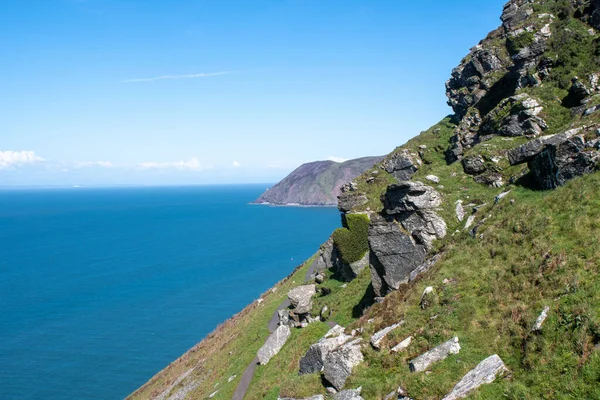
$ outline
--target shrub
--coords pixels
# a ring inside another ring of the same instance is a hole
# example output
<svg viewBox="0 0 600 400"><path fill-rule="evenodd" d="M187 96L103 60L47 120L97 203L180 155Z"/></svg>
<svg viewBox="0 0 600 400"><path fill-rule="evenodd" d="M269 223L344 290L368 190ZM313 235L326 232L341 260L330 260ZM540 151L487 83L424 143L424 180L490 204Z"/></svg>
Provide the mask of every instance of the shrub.
<svg viewBox="0 0 600 400"><path fill-rule="evenodd" d="M337 229L333 234L333 239L335 244L338 248L343 261L348 264L358 261L363 258L368 249L368 229L370 221L369 216L362 214L347 214L345 217L345 223L346 227Z"/></svg>

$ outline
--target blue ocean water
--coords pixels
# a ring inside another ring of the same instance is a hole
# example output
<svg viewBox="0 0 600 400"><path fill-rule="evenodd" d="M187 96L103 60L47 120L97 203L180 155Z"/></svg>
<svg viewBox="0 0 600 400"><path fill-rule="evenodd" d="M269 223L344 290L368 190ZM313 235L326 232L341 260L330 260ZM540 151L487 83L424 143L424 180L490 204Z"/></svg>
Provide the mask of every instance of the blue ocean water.
<svg viewBox="0 0 600 400"><path fill-rule="evenodd" d="M200 340L220 323L241 309L311 256L339 223L339 214L335 208L301 208L249 205L268 185L246 186L17 190L0 190L0 399L121 399L134 390Z"/></svg>

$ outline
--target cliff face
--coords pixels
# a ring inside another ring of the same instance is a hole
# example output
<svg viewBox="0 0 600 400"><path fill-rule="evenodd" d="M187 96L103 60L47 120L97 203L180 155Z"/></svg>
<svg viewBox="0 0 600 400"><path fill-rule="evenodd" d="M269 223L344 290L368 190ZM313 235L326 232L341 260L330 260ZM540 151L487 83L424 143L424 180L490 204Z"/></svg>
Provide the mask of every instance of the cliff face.
<svg viewBox="0 0 600 400"><path fill-rule="evenodd" d="M502 10L502 25L470 51L453 72L446 86L449 102L455 113L400 147L343 188L338 204L344 223L318 251L294 273L158 375L131 397L171 399L193 398L244 399L310 398L317 399L517 399L600 398L600 249L597 242L600 235L600 51L600 0L511 0ZM269 354L269 361L256 367L256 354Z"/></svg>
<svg viewBox="0 0 600 400"><path fill-rule="evenodd" d="M380 157L367 157L339 163L332 161L320 161L303 164L274 186L261 195L255 203L264 204L287 205L291 204L306 205L337 205L337 198L343 185L349 182L370 168L382 158Z"/></svg>

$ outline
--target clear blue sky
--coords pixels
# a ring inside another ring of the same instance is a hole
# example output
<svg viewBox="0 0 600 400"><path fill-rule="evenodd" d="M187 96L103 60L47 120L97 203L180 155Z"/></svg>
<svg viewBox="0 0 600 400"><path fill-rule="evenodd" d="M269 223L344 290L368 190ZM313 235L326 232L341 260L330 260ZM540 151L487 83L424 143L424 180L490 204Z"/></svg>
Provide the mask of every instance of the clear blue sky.
<svg viewBox="0 0 600 400"><path fill-rule="evenodd" d="M277 181L303 162L333 158L345 159L385 154L450 113L446 103L444 83L467 51L498 25L504 0L435 0L427 2L391 0L3 0L0 9L0 185L220 183Z"/></svg>

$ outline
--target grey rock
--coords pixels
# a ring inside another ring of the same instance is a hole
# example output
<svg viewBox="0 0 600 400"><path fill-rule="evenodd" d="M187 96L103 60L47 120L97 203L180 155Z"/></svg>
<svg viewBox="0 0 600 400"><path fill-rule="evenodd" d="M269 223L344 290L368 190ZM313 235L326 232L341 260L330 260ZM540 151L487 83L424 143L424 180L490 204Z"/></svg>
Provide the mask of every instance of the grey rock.
<svg viewBox="0 0 600 400"><path fill-rule="evenodd" d="M583 129L577 128L559 134L544 136L533 140L516 148L512 149L508 151L508 159L511 165L518 165L530 161L543 150L546 145L559 144L575 136Z"/></svg>
<svg viewBox="0 0 600 400"><path fill-rule="evenodd" d="M408 181L388 186L386 193L382 197L384 205L384 209L387 214L396 214L421 210L432 210L440 206L442 202L441 195L431 187L424 184L418 181Z"/></svg>
<svg viewBox="0 0 600 400"><path fill-rule="evenodd" d="M400 342L395 346L391 349L391 352L397 353L402 351L406 349L411 344L412 340L413 337L411 335Z"/></svg>
<svg viewBox="0 0 600 400"><path fill-rule="evenodd" d="M443 360L452 354L458 354L460 350L459 339L455 337L410 361L409 367L412 372L420 372L429 368L432 364Z"/></svg>
<svg viewBox="0 0 600 400"><path fill-rule="evenodd" d="M464 220L465 216L465 212L463 206L463 202L462 200L458 200L456 203L455 210L456 216L458 221L461 222Z"/></svg>
<svg viewBox="0 0 600 400"><path fill-rule="evenodd" d="M368 203L368 199L365 194L358 192L352 192L348 191L343 193L338 196L338 209L342 212L346 213L351 211L358 207L362 206Z"/></svg>
<svg viewBox="0 0 600 400"><path fill-rule="evenodd" d="M339 262L339 252L333 241L331 237L322 245L321 244L315 263L315 271L320 274L326 270L337 269Z"/></svg>
<svg viewBox="0 0 600 400"><path fill-rule="evenodd" d="M474 176L474 181L478 183L487 185L491 187L499 188L504 186L504 179L501 173L489 171L484 173L475 177Z"/></svg>
<svg viewBox="0 0 600 400"><path fill-rule="evenodd" d="M419 305L420 305L421 309L425 309L428 308L433 305L437 302L437 295L435 289L430 286L425 288L423 293L422 294Z"/></svg>
<svg viewBox="0 0 600 400"><path fill-rule="evenodd" d="M278 310L279 324L280 325L285 325L289 326L290 324L290 314L288 309L280 309L282 310Z"/></svg>
<svg viewBox="0 0 600 400"><path fill-rule="evenodd" d="M373 335L371 337L370 342L372 346L376 349L379 349L381 343L386 336L393 330L403 325L404 321L402 320L377 332Z"/></svg>
<svg viewBox="0 0 600 400"><path fill-rule="evenodd" d="M257 354L258 360L260 364L264 365L268 363L270 359L278 353L284 345L288 339L291 333L290 328L285 325L280 325L268 338L264 345L260 348Z"/></svg>
<svg viewBox="0 0 600 400"><path fill-rule="evenodd" d="M302 399L286 398L278 398L278 400L325 400L325 397L322 395L317 395Z"/></svg>
<svg viewBox="0 0 600 400"><path fill-rule="evenodd" d="M478 175L486 171L485 163L484 158L479 155L467 157L462 160L462 164L464 172L469 175Z"/></svg>
<svg viewBox="0 0 600 400"><path fill-rule="evenodd" d="M346 281L350 281L356 278L359 274L364 268L368 267L369 263L369 252L366 252L362 259L348 265L341 263L340 271L342 280Z"/></svg>
<svg viewBox="0 0 600 400"><path fill-rule="evenodd" d="M572 84L569 90L569 94L572 100L578 104L580 104L586 98L591 95L592 91L586 87L584 83L580 81L578 77L572 77Z"/></svg>
<svg viewBox="0 0 600 400"><path fill-rule="evenodd" d="M499 376L509 371L498 355L492 355L481 362L472 370L466 374L447 396L444 397L443 400L455 400L465 398L482 385L491 383Z"/></svg>
<svg viewBox="0 0 600 400"><path fill-rule="evenodd" d="M319 273L315 275L315 282L318 284L320 284L324 282L325 281L325 277L324 275Z"/></svg>
<svg viewBox="0 0 600 400"><path fill-rule="evenodd" d="M596 170L596 166L600 158L600 152L597 150L587 151L584 139L576 136L561 143L555 144L546 144L543 150L527 163L533 175L534 179L540 188L545 190L554 189L565 184L567 181L579 176L590 173Z"/></svg>
<svg viewBox="0 0 600 400"><path fill-rule="evenodd" d="M386 172L393 175L398 181L409 181L419 167L419 165L409 151L404 150L394 154L383 162L382 165Z"/></svg>
<svg viewBox="0 0 600 400"><path fill-rule="evenodd" d="M434 175L427 175L425 178L429 181L437 184L440 183L440 178Z"/></svg>
<svg viewBox="0 0 600 400"><path fill-rule="evenodd" d="M341 390L344 386L347 379L351 374L354 367L361 363L364 359L361 351L360 344L361 339L357 339L353 341L346 343L328 354L325 358L323 369L323 377L338 390Z"/></svg>
<svg viewBox="0 0 600 400"><path fill-rule="evenodd" d="M508 98L501 101L496 108L489 113L483 121L481 128L480 135L498 135L511 137L524 136L538 136L548 127L546 122L538 116L544 109L537 100L526 94L520 94Z"/></svg>
<svg viewBox="0 0 600 400"><path fill-rule="evenodd" d="M535 333L538 333L542 331L542 327L546 319L547 319L550 308L549 306L546 306L536 320L534 326L533 326L531 331Z"/></svg>
<svg viewBox="0 0 600 400"><path fill-rule="evenodd" d="M299 371L300 375L322 371L326 356L332 351L338 348L353 338L352 336L344 334L344 328L338 325L337 325L331 329L315 344L311 345L304 357L300 361L300 366Z"/></svg>
<svg viewBox="0 0 600 400"><path fill-rule="evenodd" d="M415 244L412 238L406 234L397 222L379 218L373 220L369 228L370 265L373 288L377 296L385 296L390 290L397 290L402 283L407 283L411 272L424 262L425 246Z"/></svg>
<svg viewBox="0 0 600 400"><path fill-rule="evenodd" d="M442 238L446 236L447 228L445 221L435 212L430 210L426 210L424 211L420 211L400 214L396 216L396 220L401 223L402 227L407 230L416 241L421 245L425 246L426 250L430 250L433 246L433 240Z"/></svg>
<svg viewBox="0 0 600 400"><path fill-rule="evenodd" d="M346 390L345 390L335 394L333 397L334 400L364 400L362 396L361 398L360 392L361 394L361 388L356 389Z"/></svg>
<svg viewBox="0 0 600 400"><path fill-rule="evenodd" d="M293 289L288 293L288 297L293 307L296 314L304 314L309 313L312 307L312 298L316 293L316 285L312 284L313 285L306 285L297 287Z"/></svg>
<svg viewBox="0 0 600 400"><path fill-rule="evenodd" d="M428 271L438 262L441 257L441 255L440 254L436 254L420 265L411 272L409 276L409 282L410 282L414 281L417 277L424 273Z"/></svg>
<svg viewBox="0 0 600 400"><path fill-rule="evenodd" d="M508 191L503 192L496 196L495 199L495 203L497 203L499 202L505 197L512 192L510 191L512 190L508 190Z"/></svg>
<svg viewBox="0 0 600 400"><path fill-rule="evenodd" d="M325 305L321 310L320 315L321 321L326 321L331 315L331 311L327 305Z"/></svg>

